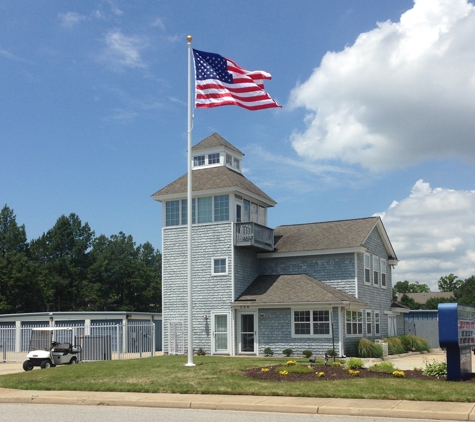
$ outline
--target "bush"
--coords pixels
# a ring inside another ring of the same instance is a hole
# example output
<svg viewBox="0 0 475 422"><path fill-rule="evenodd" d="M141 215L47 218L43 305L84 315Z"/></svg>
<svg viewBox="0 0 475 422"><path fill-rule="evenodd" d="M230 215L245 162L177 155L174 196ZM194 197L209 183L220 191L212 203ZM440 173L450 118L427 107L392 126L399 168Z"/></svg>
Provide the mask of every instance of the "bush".
<svg viewBox="0 0 475 422"><path fill-rule="evenodd" d="M267 357L271 357L275 354L274 353L270 347L266 347L263 351L263 352L266 358Z"/></svg>
<svg viewBox="0 0 475 422"><path fill-rule="evenodd" d="M388 353L394 355L402 354L406 352L401 340L399 337L391 337L383 339L388 345Z"/></svg>
<svg viewBox="0 0 475 422"><path fill-rule="evenodd" d="M286 349L285 349L281 352L285 355L284 356L288 357L292 356L294 352L293 351L292 349L288 348Z"/></svg>
<svg viewBox="0 0 475 422"><path fill-rule="evenodd" d="M204 349L200 347L200 349L199 347L196 353L199 356L204 356L206 355L206 351L202 350Z"/></svg>
<svg viewBox="0 0 475 422"><path fill-rule="evenodd" d="M365 358L383 358L383 350L382 346L364 338L359 341L358 346L358 356Z"/></svg>
<svg viewBox="0 0 475 422"><path fill-rule="evenodd" d="M447 366L446 362L438 362L435 360L431 361L433 362L426 361L425 364L426 366L424 370L423 369L423 374L427 376L433 376L438 378L447 376Z"/></svg>
<svg viewBox="0 0 475 422"><path fill-rule="evenodd" d="M346 363L345 368L349 370L355 370L363 368L364 364L363 360L359 358L356 358L352 357L351 359L350 357Z"/></svg>
<svg viewBox="0 0 475 422"><path fill-rule="evenodd" d="M385 362L376 363L371 367L369 369L370 372L385 373L392 374L396 369L393 363L388 361L383 361Z"/></svg>
<svg viewBox="0 0 475 422"><path fill-rule="evenodd" d="M310 358L313 354L313 352L309 350L304 350L302 353L302 355L306 358Z"/></svg>
<svg viewBox="0 0 475 422"><path fill-rule="evenodd" d="M407 334L399 337L406 352L415 351L422 352L430 350L430 346L428 342L423 338Z"/></svg>
<svg viewBox="0 0 475 422"><path fill-rule="evenodd" d="M336 353L333 349L330 349L326 351L326 355L329 357L336 357L337 354Z"/></svg>

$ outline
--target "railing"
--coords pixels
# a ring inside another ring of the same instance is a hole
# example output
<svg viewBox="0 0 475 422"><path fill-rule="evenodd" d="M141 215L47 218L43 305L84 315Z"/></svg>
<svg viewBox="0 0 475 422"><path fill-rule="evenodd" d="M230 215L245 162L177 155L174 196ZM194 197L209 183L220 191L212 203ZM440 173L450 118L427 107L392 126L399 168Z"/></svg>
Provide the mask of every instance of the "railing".
<svg viewBox="0 0 475 422"><path fill-rule="evenodd" d="M66 327L72 327L72 339L65 338L62 330L55 333L57 342L71 342L81 346L83 350L79 356L79 360L91 361L96 360L115 360L130 359L155 356L155 324L147 321L138 321L125 324L79 325L70 324ZM31 328L42 327L46 325L17 327L0 328L0 359L4 362L20 362L25 360L29 350L31 333ZM56 328L61 327L56 324Z"/></svg>
<svg viewBox="0 0 475 422"><path fill-rule="evenodd" d="M270 251L274 250L274 230L253 222L247 222L245 223L235 223L236 230L235 243L236 246L244 246L253 247Z"/></svg>

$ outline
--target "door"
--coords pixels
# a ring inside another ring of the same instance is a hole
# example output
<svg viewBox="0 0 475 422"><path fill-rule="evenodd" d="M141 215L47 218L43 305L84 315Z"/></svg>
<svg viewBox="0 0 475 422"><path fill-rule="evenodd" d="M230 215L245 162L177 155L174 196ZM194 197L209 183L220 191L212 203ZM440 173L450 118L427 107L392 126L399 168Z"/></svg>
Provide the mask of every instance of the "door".
<svg viewBox="0 0 475 422"><path fill-rule="evenodd" d="M212 342L212 347L213 353L220 354L229 354L229 314L223 313L217 313L213 315L213 324L212 331L213 335Z"/></svg>
<svg viewBox="0 0 475 422"><path fill-rule="evenodd" d="M241 313L239 316L239 353L248 354L255 354L257 349L257 336L256 317L256 313Z"/></svg>
<svg viewBox="0 0 475 422"><path fill-rule="evenodd" d="M395 336L397 335L396 316L389 315L388 318L388 336L390 337Z"/></svg>

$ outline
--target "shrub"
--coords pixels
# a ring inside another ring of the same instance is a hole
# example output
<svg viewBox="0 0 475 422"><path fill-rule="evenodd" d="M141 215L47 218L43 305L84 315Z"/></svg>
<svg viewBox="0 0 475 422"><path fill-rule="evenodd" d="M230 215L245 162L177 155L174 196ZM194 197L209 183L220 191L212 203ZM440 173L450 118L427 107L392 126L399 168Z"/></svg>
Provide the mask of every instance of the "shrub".
<svg viewBox="0 0 475 422"><path fill-rule="evenodd" d="M263 351L263 352L266 358L267 357L271 357L275 354L274 353L270 347L266 347Z"/></svg>
<svg viewBox="0 0 475 422"><path fill-rule="evenodd" d="M421 352L428 351L430 350L430 346L426 339L412 335L408 334L406 335L400 336L400 339L404 348L405 348L405 351L416 351Z"/></svg>
<svg viewBox="0 0 475 422"><path fill-rule="evenodd" d="M388 361L383 361L385 362L375 363L371 368L370 366L369 371L374 372L381 373L385 373L392 374L396 369L393 363Z"/></svg>
<svg viewBox="0 0 475 422"><path fill-rule="evenodd" d="M382 346L364 338L359 341L358 346L358 355L361 357L368 358L372 357L373 358L383 358L383 350Z"/></svg>
<svg viewBox="0 0 475 422"><path fill-rule="evenodd" d="M364 364L363 360L359 358L357 358L351 357L353 358L349 358L345 365L346 369L351 370L355 370L363 368Z"/></svg>
<svg viewBox="0 0 475 422"><path fill-rule="evenodd" d="M200 349L199 347L196 353L199 356L204 356L206 355L206 351L202 350L204 349L200 347Z"/></svg>
<svg viewBox="0 0 475 422"><path fill-rule="evenodd" d="M337 362L333 362L332 365L333 366L337 367L341 367L342 363L341 365L341 362L335 361Z"/></svg>
<svg viewBox="0 0 475 422"><path fill-rule="evenodd" d="M385 338L384 340L388 345L388 353L393 355L402 354L406 351L404 347L400 338L398 337L388 337L390 338Z"/></svg>
<svg viewBox="0 0 475 422"><path fill-rule="evenodd" d="M283 356L290 357L294 353L292 349L288 348L286 349L284 349L282 353L285 355Z"/></svg>
<svg viewBox="0 0 475 422"><path fill-rule="evenodd" d="M423 374L427 376L433 376L438 378L447 376L447 366L446 362L438 362L435 360L431 361L433 362L425 361L426 368L423 370Z"/></svg>
<svg viewBox="0 0 475 422"><path fill-rule="evenodd" d="M332 349L330 349L326 351L326 355L329 357L336 357L336 352Z"/></svg>
<svg viewBox="0 0 475 422"><path fill-rule="evenodd" d="M302 353L302 355L306 358L310 358L313 354L313 352L309 350L304 350Z"/></svg>

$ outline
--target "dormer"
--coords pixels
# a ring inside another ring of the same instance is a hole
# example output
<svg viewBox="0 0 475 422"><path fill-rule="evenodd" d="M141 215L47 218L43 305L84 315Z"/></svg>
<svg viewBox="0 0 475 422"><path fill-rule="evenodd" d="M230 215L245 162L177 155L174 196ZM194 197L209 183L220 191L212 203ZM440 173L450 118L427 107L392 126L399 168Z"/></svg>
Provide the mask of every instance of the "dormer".
<svg viewBox="0 0 475 422"><path fill-rule="evenodd" d="M197 170L215 167L224 166L240 173L242 172L242 159L244 154L218 134L215 133L210 136L199 143L192 148L192 166L193 170Z"/></svg>

